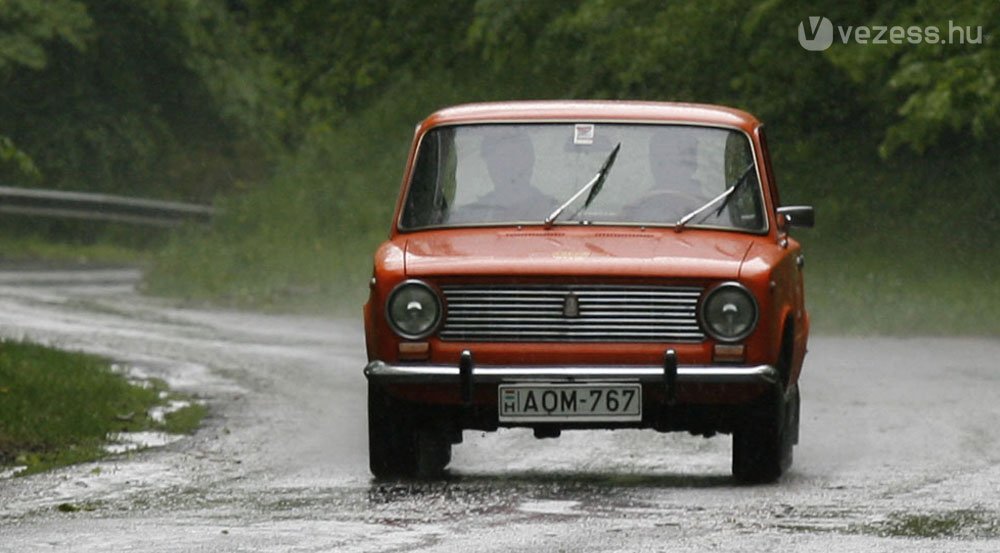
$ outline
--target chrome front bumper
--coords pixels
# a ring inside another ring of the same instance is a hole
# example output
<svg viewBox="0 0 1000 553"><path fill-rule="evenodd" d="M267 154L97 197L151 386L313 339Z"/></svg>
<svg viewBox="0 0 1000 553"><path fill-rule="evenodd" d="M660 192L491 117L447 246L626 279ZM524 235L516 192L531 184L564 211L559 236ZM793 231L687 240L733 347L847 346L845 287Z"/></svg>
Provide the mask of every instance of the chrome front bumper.
<svg viewBox="0 0 1000 553"><path fill-rule="evenodd" d="M480 366L474 368L474 383L494 383L536 381L555 382L613 382L618 381L658 383L664 380L664 368L657 366ZM778 371L771 365L751 366L679 366L676 370L676 383L737 384L776 384L778 380ZM444 384L461 383L460 367L456 366L432 365L392 365L379 361L372 361L363 369L366 378L382 383L415 384L437 383Z"/></svg>

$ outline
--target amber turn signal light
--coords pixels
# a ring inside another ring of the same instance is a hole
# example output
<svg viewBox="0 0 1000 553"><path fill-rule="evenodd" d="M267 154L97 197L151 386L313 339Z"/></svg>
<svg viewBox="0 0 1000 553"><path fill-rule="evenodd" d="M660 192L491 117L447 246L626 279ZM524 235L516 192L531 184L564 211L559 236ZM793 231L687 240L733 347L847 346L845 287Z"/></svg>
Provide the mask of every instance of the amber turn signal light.
<svg viewBox="0 0 1000 553"><path fill-rule="evenodd" d="M410 360L408 361L425 360L429 358L429 343L423 341L419 342L400 342L398 348L400 360Z"/></svg>
<svg viewBox="0 0 1000 553"><path fill-rule="evenodd" d="M714 347L713 357L715 362L741 362L744 360L745 346L742 344L716 344Z"/></svg>

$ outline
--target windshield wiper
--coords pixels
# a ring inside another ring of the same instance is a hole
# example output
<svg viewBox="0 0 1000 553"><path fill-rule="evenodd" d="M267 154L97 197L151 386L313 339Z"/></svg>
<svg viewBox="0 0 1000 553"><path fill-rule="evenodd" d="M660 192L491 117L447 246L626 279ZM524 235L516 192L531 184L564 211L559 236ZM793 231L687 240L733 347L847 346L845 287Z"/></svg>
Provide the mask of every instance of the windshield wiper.
<svg viewBox="0 0 1000 553"><path fill-rule="evenodd" d="M582 195L586 191L591 190L583 206L573 215L574 217L591 204L601 190L608 174L616 158L621 146L620 141L613 149L596 175L570 198L556 209L543 221L546 228L550 227L563 212L570 205Z"/></svg>
<svg viewBox="0 0 1000 553"><path fill-rule="evenodd" d="M737 189L745 183L749 181L748 177L750 176L755 165L751 162L746 168L736 179L733 184L722 193L707 202L695 210L684 216L675 223L674 227L676 231L680 231L692 220L717 202L721 201L715 216L720 215Z"/></svg>

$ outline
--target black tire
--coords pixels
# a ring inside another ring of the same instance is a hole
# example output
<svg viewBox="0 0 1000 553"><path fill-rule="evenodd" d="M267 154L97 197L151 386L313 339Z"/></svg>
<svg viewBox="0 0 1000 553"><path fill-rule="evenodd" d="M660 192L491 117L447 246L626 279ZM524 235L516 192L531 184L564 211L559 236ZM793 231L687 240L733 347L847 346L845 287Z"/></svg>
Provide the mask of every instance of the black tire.
<svg viewBox="0 0 1000 553"><path fill-rule="evenodd" d="M776 481L791 466L793 458L793 447L798 435L799 388L795 384L786 394L777 393L762 406L753 410L744 424L733 432L732 473L736 479L745 483L767 483Z"/></svg>
<svg viewBox="0 0 1000 553"><path fill-rule="evenodd" d="M435 478L441 475L451 458L451 443L445 434L426 421L422 421L415 409L392 399L377 385L369 383L368 396L369 465L371 473L378 479L421 478Z"/></svg>
<svg viewBox="0 0 1000 553"><path fill-rule="evenodd" d="M416 476L421 479L433 479L442 476L445 468L451 460L452 444L444 433L434 427L426 427L417 432L417 453Z"/></svg>
<svg viewBox="0 0 1000 553"><path fill-rule="evenodd" d="M378 479L390 479L414 476L417 468L417 457L416 436L410 419L399 405L386 395L379 386L369 382L368 389L368 416L369 464L371 473Z"/></svg>

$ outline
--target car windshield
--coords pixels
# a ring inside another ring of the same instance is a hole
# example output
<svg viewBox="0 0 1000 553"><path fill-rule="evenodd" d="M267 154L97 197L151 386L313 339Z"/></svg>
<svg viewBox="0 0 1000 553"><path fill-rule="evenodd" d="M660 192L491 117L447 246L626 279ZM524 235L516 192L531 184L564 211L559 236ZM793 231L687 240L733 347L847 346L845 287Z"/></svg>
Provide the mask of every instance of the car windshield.
<svg viewBox="0 0 1000 553"><path fill-rule="evenodd" d="M451 226L522 224L540 224L594 180L611 157L615 163L604 170L598 194L580 194L560 214L554 224L623 224L672 226L734 185L751 168L745 180L726 201L720 201L686 223L687 227L709 227L756 232L767 229L751 143L744 133L728 129L687 125L559 123L497 124L448 126L432 129L421 140L400 224L404 230ZM619 143L617 156L610 156Z"/></svg>

